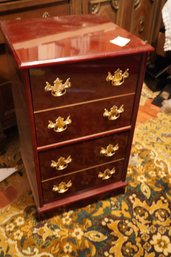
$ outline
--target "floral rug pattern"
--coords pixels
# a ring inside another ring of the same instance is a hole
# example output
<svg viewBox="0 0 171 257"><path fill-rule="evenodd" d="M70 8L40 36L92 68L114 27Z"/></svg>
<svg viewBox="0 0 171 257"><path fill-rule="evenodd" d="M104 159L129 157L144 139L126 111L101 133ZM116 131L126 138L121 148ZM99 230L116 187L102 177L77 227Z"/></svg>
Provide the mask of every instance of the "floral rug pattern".
<svg viewBox="0 0 171 257"><path fill-rule="evenodd" d="M171 151L171 132L170 128L171 120L171 116L159 112L158 117L138 126L135 131L134 139L129 164L127 177L128 185L125 194L111 197L77 209L64 210L60 213L48 218L41 220L36 219L36 211L34 203L24 170L23 175L16 173L0 183L0 190L4 191L11 187L18 190L17 197L7 205L0 209L0 257L78 257L160 257L171 256ZM17 163L21 164L18 159L17 153Z"/></svg>

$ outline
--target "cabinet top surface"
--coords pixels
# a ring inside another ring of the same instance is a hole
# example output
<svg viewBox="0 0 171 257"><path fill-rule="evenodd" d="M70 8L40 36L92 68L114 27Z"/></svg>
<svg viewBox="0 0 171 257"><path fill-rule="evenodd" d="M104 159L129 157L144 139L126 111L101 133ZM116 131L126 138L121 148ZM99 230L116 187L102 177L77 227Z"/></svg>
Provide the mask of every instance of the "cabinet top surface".
<svg viewBox="0 0 171 257"><path fill-rule="evenodd" d="M20 68L25 68L36 67L50 64L83 60L90 59L116 56L125 54L129 54L152 51L152 47L134 35L124 30L105 18L99 16L89 15L85 15L77 16L73 16L53 17L44 19L39 18L18 20L4 21L1 22L1 29L11 49ZM126 39L130 40L125 46L118 46ZM110 41L116 39L119 41L115 43Z"/></svg>

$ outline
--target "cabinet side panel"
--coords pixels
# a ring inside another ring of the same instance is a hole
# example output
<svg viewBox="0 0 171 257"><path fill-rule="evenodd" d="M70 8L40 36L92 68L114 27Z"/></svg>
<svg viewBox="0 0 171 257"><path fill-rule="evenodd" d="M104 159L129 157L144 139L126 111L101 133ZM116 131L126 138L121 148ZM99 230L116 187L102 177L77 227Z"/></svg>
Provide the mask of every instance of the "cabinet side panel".
<svg viewBox="0 0 171 257"><path fill-rule="evenodd" d="M32 130L32 126L33 126L30 121L29 113L28 109L29 109L27 96L26 91L25 79L29 77L27 71L24 71L20 72L17 68L17 66L11 55L8 53L9 60L11 72L12 77L11 78L13 82L12 89L13 96L16 115L18 131L19 133L20 145L20 149L22 158L27 175L33 194L35 201L38 206L40 206L40 202L39 198L40 192L40 188L38 187L37 178L40 179L36 175L36 169L37 165L35 163L37 157L36 152L34 147Z"/></svg>
<svg viewBox="0 0 171 257"><path fill-rule="evenodd" d="M127 172L126 171L128 166L130 155L132 144L134 133L136 122L139 106L139 105L141 94L142 87L144 79L145 74L146 64L148 54L146 53L147 54L142 54L142 59L141 64L139 67L139 71L137 75L138 77L138 79L136 91L134 102L132 117L132 121L130 135L128 142L127 154L126 155L124 167L125 172L123 177L122 180L125 181L126 176Z"/></svg>

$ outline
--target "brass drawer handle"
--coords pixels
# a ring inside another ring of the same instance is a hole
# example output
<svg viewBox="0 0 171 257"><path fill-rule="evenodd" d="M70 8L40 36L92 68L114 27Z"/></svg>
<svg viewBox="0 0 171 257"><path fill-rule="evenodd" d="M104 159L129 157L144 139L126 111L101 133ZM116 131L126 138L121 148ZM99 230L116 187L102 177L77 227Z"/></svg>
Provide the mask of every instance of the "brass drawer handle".
<svg viewBox="0 0 171 257"><path fill-rule="evenodd" d="M54 84L52 85L48 82L46 82L46 85L44 89L46 92L50 91L53 96L58 97L63 95L66 94L66 89L70 88L71 86L70 78L67 79L65 83L61 83L64 82L58 78L54 81Z"/></svg>
<svg viewBox="0 0 171 257"><path fill-rule="evenodd" d="M55 192L60 193L64 193L69 190L69 189L72 185L72 181L70 179L67 183L63 182L59 183L61 184L55 185L53 186L52 191Z"/></svg>
<svg viewBox="0 0 171 257"><path fill-rule="evenodd" d="M126 69L124 73L118 68L114 73L114 75L112 75L109 71L107 77L106 76L106 81L111 81L112 85L115 86L119 86L123 84L125 80L125 79L129 77L129 69Z"/></svg>
<svg viewBox="0 0 171 257"><path fill-rule="evenodd" d="M111 156L115 155L116 151L119 150L119 146L117 143L114 147L112 144L109 144L106 148L102 147L100 153L101 154L107 157L111 157Z"/></svg>
<svg viewBox="0 0 171 257"><path fill-rule="evenodd" d="M53 122L49 120L48 129L53 129L55 133L56 132L61 132L66 130L67 129L67 125L71 123L72 122L70 118L70 117L69 115L65 121L64 118L63 118L59 116L55 121L56 122Z"/></svg>
<svg viewBox="0 0 171 257"><path fill-rule="evenodd" d="M51 166L52 168L56 168L56 170L63 170L67 168L69 163L71 163L72 159L71 156L69 156L65 159L64 157L60 157L57 161L51 160Z"/></svg>
<svg viewBox="0 0 171 257"><path fill-rule="evenodd" d="M113 107L112 106L109 112L106 108L104 110L103 117L108 117L109 120L115 120L119 118L121 113L125 112L124 111L124 105L122 105L118 108L115 104Z"/></svg>
<svg viewBox="0 0 171 257"><path fill-rule="evenodd" d="M103 172L99 172L98 177L99 178L103 179L101 180L106 180L110 179L113 174L115 174L116 171L114 167L113 169L109 170L111 169L107 169Z"/></svg>

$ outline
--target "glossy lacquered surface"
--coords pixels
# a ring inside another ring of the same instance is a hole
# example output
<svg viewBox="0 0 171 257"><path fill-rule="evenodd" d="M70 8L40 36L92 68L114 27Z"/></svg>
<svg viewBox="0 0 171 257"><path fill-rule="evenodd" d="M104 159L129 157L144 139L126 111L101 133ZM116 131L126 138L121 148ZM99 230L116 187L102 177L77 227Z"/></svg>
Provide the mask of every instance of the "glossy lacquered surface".
<svg viewBox="0 0 171 257"><path fill-rule="evenodd" d="M76 173L59 178L47 181L42 183L44 204L45 203L46 203L70 196L74 194L81 194L88 189L90 190L97 187L104 186L107 184L115 183L121 179L123 166L123 161L117 161L119 162L114 162L110 164L107 164L99 166L95 168L84 170L86 171ZM53 192L53 189L52 191L54 185L58 185L62 182L66 183L67 184L70 180L71 181L72 185L67 191L63 193ZM109 179L104 180L98 176L101 171L102 173L107 169L111 170L115 168L115 171Z"/></svg>
<svg viewBox="0 0 171 257"><path fill-rule="evenodd" d="M91 16L67 16L44 19L26 20L3 23L2 28L10 48L11 57L16 60L13 63L16 68L15 72L18 76L13 87L22 148L22 156L39 212L43 212L59 206L108 192L114 189L124 188L127 184L125 181L139 101L147 53L153 49L144 42L101 17ZM121 47L109 41L119 36L125 37L130 40L126 45ZM64 89L63 85L69 78L71 84ZM54 82L58 77L57 84L52 88ZM109 156L105 156L104 152L106 148ZM110 80L106 79L109 73ZM115 151L114 156L109 154ZM101 151L103 148L103 156Z"/></svg>
<svg viewBox="0 0 171 257"><path fill-rule="evenodd" d="M44 151L39 153L39 159L41 168L41 172L42 180L45 180L50 178L62 176L80 170L84 170L84 169L93 167L93 166L118 160L119 159L124 159L126 152L128 141L129 132L120 133L87 141L81 143L77 143L63 147L59 147L55 149ZM72 161L67 165L65 169L61 170L54 168L56 167L51 167L51 161L58 161L62 157L66 159L70 156ZM102 148L106 149L108 145L112 145L116 150L112 154L107 156L101 153Z"/></svg>
<svg viewBox="0 0 171 257"><path fill-rule="evenodd" d="M31 19L2 22L1 26L8 42L9 41L19 66L24 68L40 66L41 65L47 65L50 63L54 63L70 61L76 61L82 59L90 59L108 56L124 55L129 53L144 52L153 50L150 46L127 31L123 30L105 18L97 16L85 15L79 16L70 16L56 17L44 19ZM123 47L114 44L109 41L119 36L127 38L131 41Z"/></svg>
<svg viewBox="0 0 171 257"><path fill-rule="evenodd" d="M77 105L39 113L35 113L35 119L37 142L38 146L45 146L51 144L62 142L69 140L83 137L98 133L102 133L106 131L114 130L118 128L131 125L131 119L133 106L134 94L129 95L121 97L116 97L91 103ZM52 129L48 129L49 120L55 123L55 121L58 117L62 117L66 121L67 117L70 117L71 122L64 131L60 132L56 132ZM108 117L103 116L105 109L109 110L115 105L119 109L123 104L124 111L119 115L117 119L113 120L109 120Z"/></svg>
<svg viewBox="0 0 171 257"><path fill-rule="evenodd" d="M47 67L46 68L32 69L30 71L30 77L34 111L38 111L50 108L59 107L102 98L112 96L125 94L134 92L137 84L137 73L139 72L141 59L142 58L140 54L131 55L131 63L130 60L130 56L125 56L112 58L108 58L98 59L98 61L91 60L77 63L66 64ZM45 91L46 82L49 82L53 87L54 82L58 77L64 84L69 77L71 85L68 89L67 87L65 94L60 96L56 96L52 95L50 91L48 92ZM109 71L113 75L117 69L121 69L123 73L128 69L129 75L124 81L122 85L118 86L113 86L111 81L106 81L107 76Z"/></svg>

